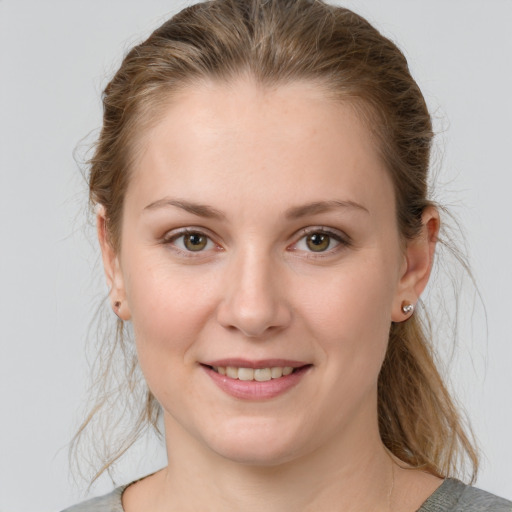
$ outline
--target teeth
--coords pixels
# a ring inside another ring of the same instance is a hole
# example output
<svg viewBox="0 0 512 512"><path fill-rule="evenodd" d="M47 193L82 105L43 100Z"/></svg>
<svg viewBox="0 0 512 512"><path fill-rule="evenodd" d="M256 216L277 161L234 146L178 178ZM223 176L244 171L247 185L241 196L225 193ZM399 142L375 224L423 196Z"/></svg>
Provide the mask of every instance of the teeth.
<svg viewBox="0 0 512 512"><path fill-rule="evenodd" d="M254 370L251 368L239 368L238 371L238 379L241 380L245 381L249 381L254 379Z"/></svg>
<svg viewBox="0 0 512 512"><path fill-rule="evenodd" d="M281 367L274 367L272 368L271 369L271 378L280 378L283 374L283 368Z"/></svg>
<svg viewBox="0 0 512 512"><path fill-rule="evenodd" d="M294 367L281 367L261 368L257 369L240 367L242 368L233 367L227 366L229 367L212 367L215 371L230 378L237 379L244 381L251 381L253 380L261 382L267 381L289 375L294 371Z"/></svg>
<svg viewBox="0 0 512 512"><path fill-rule="evenodd" d="M236 379L238 379L238 368L234 367L227 367L226 370L226 375L231 378Z"/></svg>
<svg viewBox="0 0 512 512"><path fill-rule="evenodd" d="M257 381L267 381L271 380L272 376L271 375L271 369L269 368L265 368L263 369L258 369L254 370L254 379Z"/></svg>

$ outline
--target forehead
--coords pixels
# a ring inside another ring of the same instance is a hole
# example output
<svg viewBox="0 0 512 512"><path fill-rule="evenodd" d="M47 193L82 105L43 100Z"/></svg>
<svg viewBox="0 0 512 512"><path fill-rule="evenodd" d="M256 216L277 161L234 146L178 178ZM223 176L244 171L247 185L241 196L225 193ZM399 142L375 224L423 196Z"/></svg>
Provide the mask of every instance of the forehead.
<svg viewBox="0 0 512 512"><path fill-rule="evenodd" d="M337 102L320 85L309 82L295 82L274 87L262 86L249 79L240 79L229 83L205 82L191 86L175 95L159 116L158 122L144 134L142 142L143 151L135 164L128 194L147 204L166 194L173 196L188 197L210 204L219 202L219 190L225 197L238 198L241 205L253 204L271 197L283 205L325 199L327 195L349 195L346 199L378 204L384 195L386 200L394 199L391 183L378 152L376 142L352 105L346 102Z"/></svg>

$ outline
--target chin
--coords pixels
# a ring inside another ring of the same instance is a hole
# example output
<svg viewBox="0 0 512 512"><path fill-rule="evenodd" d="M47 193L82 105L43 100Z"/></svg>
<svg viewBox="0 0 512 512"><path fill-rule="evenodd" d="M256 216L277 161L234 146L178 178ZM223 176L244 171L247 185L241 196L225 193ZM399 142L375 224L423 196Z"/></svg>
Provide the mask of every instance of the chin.
<svg viewBox="0 0 512 512"><path fill-rule="evenodd" d="M255 466L277 466L288 462L296 458L299 454L298 446L302 446L301 436L295 435L283 428L272 428L271 422L257 422L251 421L222 431L216 431L212 439L207 443L214 452L224 458L241 464Z"/></svg>
<svg viewBox="0 0 512 512"><path fill-rule="evenodd" d="M290 462L296 458L295 450L291 454L291 450L281 447L273 447L263 446L262 443L254 443L254 446L232 446L227 446L213 447L216 453L223 458L236 463L248 466L261 467L275 467Z"/></svg>

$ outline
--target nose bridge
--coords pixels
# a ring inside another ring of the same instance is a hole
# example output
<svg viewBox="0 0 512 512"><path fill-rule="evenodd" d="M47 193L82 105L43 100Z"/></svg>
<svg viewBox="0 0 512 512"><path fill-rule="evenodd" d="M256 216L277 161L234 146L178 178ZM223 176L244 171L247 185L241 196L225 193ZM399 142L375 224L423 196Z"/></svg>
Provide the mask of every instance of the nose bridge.
<svg viewBox="0 0 512 512"><path fill-rule="evenodd" d="M247 336L254 337L262 336L269 330L275 330L283 327L289 322L290 314L284 300L283 292L279 288L279 272L278 263L272 256L271 250L256 243L248 243L233 253L229 266L228 281L225 287L224 296L219 313L219 320L225 327L236 328Z"/></svg>
<svg viewBox="0 0 512 512"><path fill-rule="evenodd" d="M241 305L245 302L250 305L252 310L260 309L264 309L274 302L273 285L274 285L273 278L275 262L273 262L270 254L260 249L252 247L248 247L242 251L236 261L239 286L235 286L236 293L239 297L239 301Z"/></svg>

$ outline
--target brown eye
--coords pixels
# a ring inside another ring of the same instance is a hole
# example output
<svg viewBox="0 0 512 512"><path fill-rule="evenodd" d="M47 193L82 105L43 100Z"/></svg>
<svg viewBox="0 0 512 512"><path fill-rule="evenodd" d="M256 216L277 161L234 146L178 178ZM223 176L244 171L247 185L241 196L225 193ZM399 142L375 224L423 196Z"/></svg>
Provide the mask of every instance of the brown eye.
<svg viewBox="0 0 512 512"><path fill-rule="evenodd" d="M195 252L203 250L207 245L208 241L208 237L205 236L199 233L192 233L183 235L183 239L184 245L188 251L192 251L196 251Z"/></svg>
<svg viewBox="0 0 512 512"><path fill-rule="evenodd" d="M324 233L314 233L307 236L306 239L306 244L309 249L314 252L322 252L328 249L330 245L331 241L331 237Z"/></svg>

